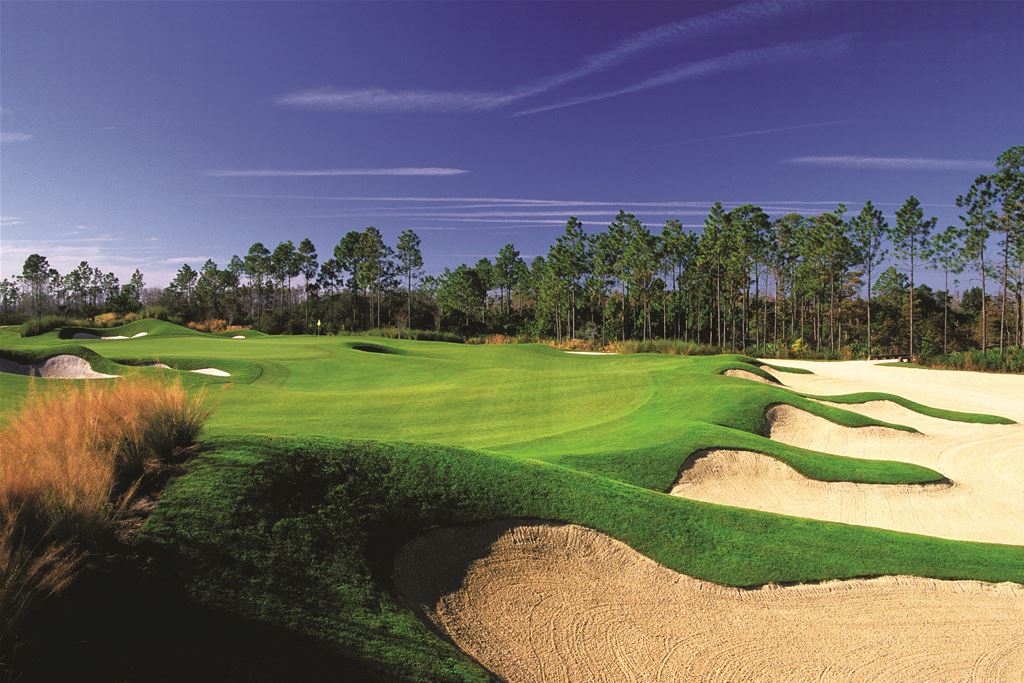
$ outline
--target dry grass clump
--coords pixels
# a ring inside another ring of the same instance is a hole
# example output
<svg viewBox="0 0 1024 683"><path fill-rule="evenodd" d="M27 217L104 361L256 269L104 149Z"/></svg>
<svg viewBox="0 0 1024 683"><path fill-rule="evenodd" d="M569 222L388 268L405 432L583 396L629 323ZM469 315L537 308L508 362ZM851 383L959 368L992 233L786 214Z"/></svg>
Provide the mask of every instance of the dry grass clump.
<svg viewBox="0 0 1024 683"><path fill-rule="evenodd" d="M115 520L138 493L153 483L174 464L184 459L193 449L209 413L202 395L190 395L181 385L155 381L119 382L102 386L88 385L75 389L33 393L19 414L12 417L0 432L0 633L10 633L36 599L62 590L70 580L81 558L81 548L109 533Z"/></svg>
<svg viewBox="0 0 1024 683"><path fill-rule="evenodd" d="M228 321L221 319L208 319L203 321L195 322L190 321L186 323L187 327L194 330L207 333L214 333L226 331L229 329Z"/></svg>

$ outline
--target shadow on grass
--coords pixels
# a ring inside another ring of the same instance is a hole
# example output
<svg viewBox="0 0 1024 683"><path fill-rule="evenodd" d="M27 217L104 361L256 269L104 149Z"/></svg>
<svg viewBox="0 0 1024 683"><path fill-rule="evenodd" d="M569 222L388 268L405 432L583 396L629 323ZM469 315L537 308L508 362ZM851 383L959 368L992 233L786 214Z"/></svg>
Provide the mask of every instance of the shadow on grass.
<svg viewBox="0 0 1024 683"><path fill-rule="evenodd" d="M86 681L361 681L384 680L378 672L370 671L335 645L282 628L197 604L166 578L158 578L152 566L137 566L133 560L108 560L101 566L94 566L80 576L66 593L45 603L32 617L21 634L21 644L8 672L0 668L0 679L22 682L67 680Z"/></svg>

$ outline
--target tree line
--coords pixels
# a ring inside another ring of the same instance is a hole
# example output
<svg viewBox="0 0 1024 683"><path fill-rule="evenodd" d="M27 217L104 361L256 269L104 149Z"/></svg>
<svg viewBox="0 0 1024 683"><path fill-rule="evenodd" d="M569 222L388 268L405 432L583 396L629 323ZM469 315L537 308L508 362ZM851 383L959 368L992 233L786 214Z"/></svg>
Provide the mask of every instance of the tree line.
<svg viewBox="0 0 1024 683"><path fill-rule="evenodd" d="M145 292L139 271L125 285L85 263L62 277L39 255L29 256L20 277L0 283L0 306L6 318L52 312L129 311L154 303L170 315L188 321L216 319L275 332L325 332L358 331L389 326L450 331L465 335L499 333L568 340L682 339L726 350L749 350L766 354L787 350L828 356L890 354L930 355L973 347L1005 349L1024 340L1024 146L1016 146L999 155L994 173L980 175L957 200L961 223L940 227L913 195L900 206L892 223L869 201L855 214L842 205L816 215L788 214L772 220L761 207L748 204L729 209L714 203L698 233L671 219L654 232L628 211L620 211L606 228L589 232L572 216L545 254L526 260L512 243L504 245L494 257L425 275L419 235L406 229L391 246L375 226L348 232L323 256L310 239L281 242L272 249L258 242L222 267L210 259L198 271L185 264L162 292ZM943 288L936 290L919 283L922 269L942 272ZM967 272L970 286L960 298L951 294L950 284Z"/></svg>

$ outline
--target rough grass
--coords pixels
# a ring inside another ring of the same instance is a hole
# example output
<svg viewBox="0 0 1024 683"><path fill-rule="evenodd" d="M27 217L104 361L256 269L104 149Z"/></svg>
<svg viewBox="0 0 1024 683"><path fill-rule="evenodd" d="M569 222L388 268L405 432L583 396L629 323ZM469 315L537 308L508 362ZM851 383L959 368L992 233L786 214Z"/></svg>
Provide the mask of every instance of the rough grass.
<svg viewBox="0 0 1024 683"><path fill-rule="evenodd" d="M120 381L67 387L58 391L34 391L20 412L10 417L0 436L0 633L13 634L33 603L64 588L71 579L84 549L109 532L113 521L137 493L192 451L209 414L201 394L191 394L178 383Z"/></svg>

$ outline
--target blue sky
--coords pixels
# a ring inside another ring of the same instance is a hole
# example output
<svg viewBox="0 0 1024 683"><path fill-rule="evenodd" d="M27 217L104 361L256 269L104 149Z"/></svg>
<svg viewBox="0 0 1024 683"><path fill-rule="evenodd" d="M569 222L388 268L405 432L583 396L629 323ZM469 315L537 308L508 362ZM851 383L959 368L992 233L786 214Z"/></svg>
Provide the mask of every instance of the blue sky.
<svg viewBox="0 0 1024 683"><path fill-rule="evenodd" d="M428 271L479 258L512 241L524 255L542 254L571 212L596 231L623 207L657 228L669 217L698 226L712 201L762 203L774 216L792 210L815 212L844 200L854 208L869 197L889 213L913 192L944 225L956 220L955 197L1007 147L1024 142L1024 86L1021 65L1024 3L884 3L858 2L647 3L381 3L89 3L2 2L0 6L0 266L4 277L17 273L26 254L37 250L64 272L83 258L123 276L138 265L152 284L164 284L184 260L198 266L207 256L222 263L253 243L310 237L325 256L345 231L376 224L391 242L407 226L421 232Z"/></svg>

